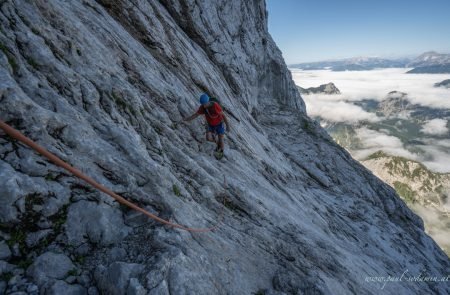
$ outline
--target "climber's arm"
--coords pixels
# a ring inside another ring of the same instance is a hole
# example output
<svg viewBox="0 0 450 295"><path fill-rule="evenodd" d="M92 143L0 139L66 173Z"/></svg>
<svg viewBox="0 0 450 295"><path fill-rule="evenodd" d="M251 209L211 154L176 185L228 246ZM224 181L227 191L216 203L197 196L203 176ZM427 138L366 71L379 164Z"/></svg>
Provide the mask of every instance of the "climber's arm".
<svg viewBox="0 0 450 295"><path fill-rule="evenodd" d="M199 116L201 115L199 114L197 112L192 115L188 117L183 119L183 121L190 121L198 117Z"/></svg>

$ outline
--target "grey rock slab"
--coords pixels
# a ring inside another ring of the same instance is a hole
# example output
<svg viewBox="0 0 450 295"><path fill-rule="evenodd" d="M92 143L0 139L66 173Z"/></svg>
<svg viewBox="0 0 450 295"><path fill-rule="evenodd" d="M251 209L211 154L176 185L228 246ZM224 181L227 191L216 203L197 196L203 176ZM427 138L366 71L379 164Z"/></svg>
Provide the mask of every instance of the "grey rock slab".
<svg viewBox="0 0 450 295"><path fill-rule="evenodd" d="M91 287L89 287L88 291L88 295L96 295L101 294L97 291L99 290L95 287L93 286Z"/></svg>
<svg viewBox="0 0 450 295"><path fill-rule="evenodd" d="M16 267L16 266L5 261L1 260L0 261L0 274L8 273L13 271Z"/></svg>
<svg viewBox="0 0 450 295"><path fill-rule="evenodd" d="M143 265L131 263L119 262L115 262L107 267L101 266L97 267L95 274L95 279L98 285L99 289L106 293L115 295L124 294L128 291L129 283L131 278L136 278L143 270ZM131 290L139 289L135 281L132 285Z"/></svg>
<svg viewBox="0 0 450 295"><path fill-rule="evenodd" d="M111 261L116 261L125 260L127 256L127 253L125 249L118 247L113 247L109 252L109 256Z"/></svg>
<svg viewBox="0 0 450 295"><path fill-rule="evenodd" d="M83 200L73 204L69 207L66 225L66 233L69 243L75 245L81 244L87 240L93 243L103 245L107 245L119 242L129 233L130 229L124 223L122 215L119 209L115 208L103 203L98 204L93 202Z"/></svg>
<svg viewBox="0 0 450 295"><path fill-rule="evenodd" d="M25 241L27 245L27 246L31 248L37 246L40 242L43 239L53 232L53 230L51 229L44 229L46 230L42 230L35 232L29 233L26 238Z"/></svg>
<svg viewBox="0 0 450 295"><path fill-rule="evenodd" d="M29 293L37 293L39 289L37 285L31 284L30 283L27 287L26 291Z"/></svg>
<svg viewBox="0 0 450 295"><path fill-rule="evenodd" d="M44 188L35 185L33 180L29 177L14 170L14 168L5 162L1 161L0 164L0 194L3 198L0 198L0 222L6 222L17 221L17 218L20 213L25 211L24 203L19 201L27 194L35 192L43 192ZM18 206L14 206L17 201Z"/></svg>
<svg viewBox="0 0 450 295"><path fill-rule="evenodd" d="M75 268L75 267L71 260L67 256L63 254L59 254L51 252L46 252L36 258L31 266L27 270L27 275L31 277L38 285L42 285L49 280L54 279L62 279L66 277L69 271Z"/></svg>
<svg viewBox="0 0 450 295"><path fill-rule="evenodd" d="M126 292L127 295L146 295L147 293L147 291L140 283L137 278L131 278Z"/></svg>
<svg viewBox="0 0 450 295"><path fill-rule="evenodd" d="M0 294L5 294L5 291L7 287L7 282L3 281L0 281Z"/></svg>
<svg viewBox="0 0 450 295"><path fill-rule="evenodd" d="M166 280L163 280L155 287L151 289L150 290L148 294L151 295L168 295L170 294L168 285Z"/></svg>
<svg viewBox="0 0 450 295"><path fill-rule="evenodd" d="M46 289L45 294L52 295L66 294L69 295L86 295L87 293L86 289L83 287L79 285L73 284L69 284L63 281L59 280L57 281L56 281L47 288Z"/></svg>
<svg viewBox="0 0 450 295"><path fill-rule="evenodd" d="M7 245L5 241L0 241L0 260L8 260L11 256L11 252L8 245Z"/></svg>

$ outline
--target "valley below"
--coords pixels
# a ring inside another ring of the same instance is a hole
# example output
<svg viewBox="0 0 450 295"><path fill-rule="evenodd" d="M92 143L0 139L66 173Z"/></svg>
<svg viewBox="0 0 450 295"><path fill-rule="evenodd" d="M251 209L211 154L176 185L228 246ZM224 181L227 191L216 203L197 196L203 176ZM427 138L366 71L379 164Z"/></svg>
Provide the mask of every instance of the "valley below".
<svg viewBox="0 0 450 295"><path fill-rule="evenodd" d="M450 256L450 113L450 89L443 87L449 74L406 74L412 69L402 68L378 69L363 71L302 70L291 68L293 78L300 90L307 88L316 90L301 94L306 104L308 114L319 122L339 145L347 149L351 155L378 177L394 188L407 205L423 219L427 233L432 236L445 252ZM332 92L320 91L320 86L332 83L338 88Z"/></svg>

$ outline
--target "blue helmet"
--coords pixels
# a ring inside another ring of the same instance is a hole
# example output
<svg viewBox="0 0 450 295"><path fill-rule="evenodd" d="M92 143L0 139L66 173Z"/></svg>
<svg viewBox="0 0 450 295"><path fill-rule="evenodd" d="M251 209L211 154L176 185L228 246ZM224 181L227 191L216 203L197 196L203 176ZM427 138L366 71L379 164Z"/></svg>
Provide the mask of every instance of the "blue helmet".
<svg viewBox="0 0 450 295"><path fill-rule="evenodd" d="M204 95L203 93L200 97L200 103L203 104L207 103L209 101L209 97L208 95L204 93Z"/></svg>

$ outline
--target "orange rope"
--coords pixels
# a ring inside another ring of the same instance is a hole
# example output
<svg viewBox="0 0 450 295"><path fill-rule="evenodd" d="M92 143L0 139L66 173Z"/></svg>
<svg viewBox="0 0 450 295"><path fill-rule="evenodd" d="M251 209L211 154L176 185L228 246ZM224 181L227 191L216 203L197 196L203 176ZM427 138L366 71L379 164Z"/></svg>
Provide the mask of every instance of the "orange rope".
<svg viewBox="0 0 450 295"><path fill-rule="evenodd" d="M166 225L188 231L193 232L208 232L216 229L221 221L222 213L219 220L215 226L207 228L191 228L178 224L172 223L153 214L125 199L97 182L77 169L68 164L33 141L18 131L1 120L0 121L0 128L4 130L5 133L27 145L34 150L47 158L57 165L68 171L77 177L85 181L94 187L110 196L120 203L138 211L159 222ZM224 185L226 188L226 180L224 175Z"/></svg>

